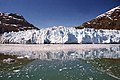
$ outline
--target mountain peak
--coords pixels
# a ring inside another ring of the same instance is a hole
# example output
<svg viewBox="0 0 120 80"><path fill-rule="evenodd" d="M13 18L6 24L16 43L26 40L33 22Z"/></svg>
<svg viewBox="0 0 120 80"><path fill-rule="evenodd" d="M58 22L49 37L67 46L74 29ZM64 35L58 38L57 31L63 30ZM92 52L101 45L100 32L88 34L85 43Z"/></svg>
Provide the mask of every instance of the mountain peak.
<svg viewBox="0 0 120 80"><path fill-rule="evenodd" d="M38 28L31 24L27 21L25 19L23 16L15 13L6 13L0 12L0 33L7 32L16 31L14 32L18 31L29 30L34 29L38 29Z"/></svg>
<svg viewBox="0 0 120 80"><path fill-rule="evenodd" d="M84 23L80 26L79 26L75 28L79 28L78 29L82 27L82 28L86 27L84 28L89 28L102 29L115 29L120 30L120 6L118 6L114 8L96 17L96 18Z"/></svg>
<svg viewBox="0 0 120 80"><path fill-rule="evenodd" d="M112 14L117 11L118 13L120 10L120 6L118 6L108 11L107 12L100 15L95 18L97 18L106 16L110 16Z"/></svg>

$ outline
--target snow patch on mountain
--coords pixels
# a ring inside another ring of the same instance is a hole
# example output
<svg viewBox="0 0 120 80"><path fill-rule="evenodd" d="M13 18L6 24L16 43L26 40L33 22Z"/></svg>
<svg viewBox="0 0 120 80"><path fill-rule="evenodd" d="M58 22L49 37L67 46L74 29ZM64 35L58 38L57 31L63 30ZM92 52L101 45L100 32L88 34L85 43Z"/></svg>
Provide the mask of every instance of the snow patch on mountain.
<svg viewBox="0 0 120 80"><path fill-rule="evenodd" d="M120 10L120 6L118 6L108 11L107 12L100 15L95 18L97 18L106 16L111 19L111 17L110 17L112 13L116 10L120 11L118 10Z"/></svg>
<svg viewBox="0 0 120 80"><path fill-rule="evenodd" d="M36 44L53 43L120 43L120 30L112 30L98 29L88 28L80 29L76 29L72 27L66 28L68 27L58 26L60 27L55 27L42 29L38 30L31 30L15 32L4 33L1 38L2 39L2 43L14 43L27 44L31 43Z"/></svg>

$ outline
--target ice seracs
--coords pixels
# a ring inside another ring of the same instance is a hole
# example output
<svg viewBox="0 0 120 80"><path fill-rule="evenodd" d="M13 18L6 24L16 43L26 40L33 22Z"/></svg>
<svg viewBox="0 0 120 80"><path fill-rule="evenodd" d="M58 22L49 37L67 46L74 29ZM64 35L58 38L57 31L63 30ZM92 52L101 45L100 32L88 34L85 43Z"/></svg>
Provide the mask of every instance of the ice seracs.
<svg viewBox="0 0 120 80"><path fill-rule="evenodd" d="M114 30L98 29L88 28L80 29L76 29L72 27L65 27L59 26L61 27L56 27L48 28L37 30L31 30L15 32L4 33L1 38L2 39L2 43L13 43L28 44L30 43L35 44L54 43L120 43L120 30Z"/></svg>

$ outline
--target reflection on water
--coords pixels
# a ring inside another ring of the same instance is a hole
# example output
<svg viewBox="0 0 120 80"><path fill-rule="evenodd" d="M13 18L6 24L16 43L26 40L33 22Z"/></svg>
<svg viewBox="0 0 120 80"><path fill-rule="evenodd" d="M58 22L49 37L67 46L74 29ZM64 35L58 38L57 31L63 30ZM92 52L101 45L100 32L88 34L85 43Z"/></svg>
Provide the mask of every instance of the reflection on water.
<svg viewBox="0 0 120 80"><path fill-rule="evenodd" d="M42 53L43 52L32 52L28 54L27 52L19 52L19 55L16 53L11 53L11 54L17 55L20 56L30 56L27 58L34 59L36 60L18 59L17 58L17 56L7 56L13 58L18 61L12 64L5 64L0 61L0 80L119 80L120 78L120 47L113 47L111 48L97 49L86 51L73 51L75 50L68 51L61 51L55 52L51 51ZM6 56L1 55L3 56L1 57L0 55L0 60L3 60ZM10 53L6 53L4 54L10 54ZM8 66L10 67L7 67Z"/></svg>
<svg viewBox="0 0 120 80"><path fill-rule="evenodd" d="M107 48L96 49L84 51L79 50L81 51L72 50L70 51L52 51L44 52L36 51L28 52L30 51L26 52L24 51L18 52L14 51L3 53L6 55L12 55L25 56L30 59L34 59L49 60L53 60L53 59L57 60L55 59L60 60L72 60L81 58L82 59L88 59L103 58L120 58L120 46L115 47Z"/></svg>

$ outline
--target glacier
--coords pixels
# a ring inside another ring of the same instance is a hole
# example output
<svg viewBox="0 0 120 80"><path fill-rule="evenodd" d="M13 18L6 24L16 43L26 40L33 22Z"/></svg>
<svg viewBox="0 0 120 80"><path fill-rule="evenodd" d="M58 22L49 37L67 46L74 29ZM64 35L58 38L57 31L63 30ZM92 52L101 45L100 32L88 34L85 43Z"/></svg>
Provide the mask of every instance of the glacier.
<svg viewBox="0 0 120 80"><path fill-rule="evenodd" d="M103 44L101 43L120 43L120 30L113 30L97 29L91 28L75 29L74 27L70 27L58 26L59 27L43 28L45 29L35 30L31 30L15 32L8 32L10 33L5 32L1 37L2 44L3 43L10 43L27 44L59 44L76 43L90 43L94 44L95 42L95 44L99 43Z"/></svg>

